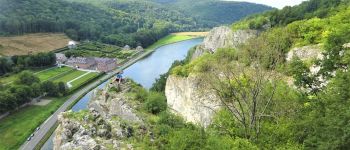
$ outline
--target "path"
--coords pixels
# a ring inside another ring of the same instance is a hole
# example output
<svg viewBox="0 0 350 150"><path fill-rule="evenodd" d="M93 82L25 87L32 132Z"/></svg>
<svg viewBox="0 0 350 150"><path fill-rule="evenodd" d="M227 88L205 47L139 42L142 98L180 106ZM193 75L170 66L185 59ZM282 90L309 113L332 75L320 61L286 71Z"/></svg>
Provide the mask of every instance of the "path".
<svg viewBox="0 0 350 150"><path fill-rule="evenodd" d="M91 71L89 71L80 76L68 82L67 81L67 85L70 89L72 87L71 83L85 76L86 76L86 75L91 73Z"/></svg>
<svg viewBox="0 0 350 150"><path fill-rule="evenodd" d="M58 116L61 113L67 110L71 104L75 102L78 98L89 91L90 91L97 86L101 84L101 81L104 81L109 79L115 75L117 73L123 70L136 62L140 59L148 55L154 51L155 50L150 50L141 54L135 58L130 60L114 71L102 77L101 79L94 82L88 85L81 89L77 92L72 95L59 109L42 124L41 123L40 128L36 133L35 131L35 135L30 141L26 141L20 148L22 150L31 150L35 149L36 146L44 137L55 124L57 122Z"/></svg>

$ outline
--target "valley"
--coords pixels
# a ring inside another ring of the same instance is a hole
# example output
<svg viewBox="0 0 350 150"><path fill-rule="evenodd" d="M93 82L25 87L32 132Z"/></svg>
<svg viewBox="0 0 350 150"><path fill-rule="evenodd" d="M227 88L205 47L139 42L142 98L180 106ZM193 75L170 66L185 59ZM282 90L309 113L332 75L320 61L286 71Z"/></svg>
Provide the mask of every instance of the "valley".
<svg viewBox="0 0 350 150"><path fill-rule="evenodd" d="M257 4L244 1L201 0L199 1L177 0L28 0L24 1L10 0L0 0L0 150L24 149L61 150L72 149L95 150L123 149L130 150L188 150L229 150L233 149L252 150L276 149L309 150L319 149L340 150L350 149L349 136L350 101L349 90L350 74L348 70L350 63L350 0L295 0L293 5L281 0L271 1L251 0Z"/></svg>

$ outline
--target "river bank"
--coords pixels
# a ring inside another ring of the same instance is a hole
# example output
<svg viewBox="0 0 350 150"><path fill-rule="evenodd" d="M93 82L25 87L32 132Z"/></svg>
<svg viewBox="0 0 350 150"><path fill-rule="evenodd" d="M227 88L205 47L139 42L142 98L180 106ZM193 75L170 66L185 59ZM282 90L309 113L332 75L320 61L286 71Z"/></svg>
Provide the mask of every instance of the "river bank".
<svg viewBox="0 0 350 150"><path fill-rule="evenodd" d="M114 73L118 72L120 70L118 70L113 73L111 73L101 78L99 82L97 84L96 82L91 85L95 85L93 86L89 85L89 86L84 88L83 91L86 91L84 92L78 92L78 95L83 96L84 95L89 91L92 89L93 89L101 83L102 83L106 80L107 80L114 75ZM152 54L155 49L150 49L152 50L147 50L147 51L137 56L137 57L125 64L120 68L118 69L122 70L128 67L144 57L149 55ZM34 141L33 138L30 142L36 143L34 144L25 144L28 145L35 145L40 142L38 141ZM51 122L50 126L53 126L55 122L51 121L46 121L46 123ZM76 95L76 94L71 97L72 98L79 99L79 96ZM73 101L75 100L69 99L68 103L72 103L70 104L73 105ZM36 134L35 138L36 137L40 137L38 136L37 135L41 135L41 137L43 137L45 136L37 133ZM50 120L56 120L56 117L51 117ZM66 106L66 109L69 109L68 105L65 105L66 103L63 105ZM199 38L194 36L193 36L190 38ZM48 128L44 131L49 131L50 129ZM170 41L173 42L179 42L179 40L175 41ZM186 39L181 39L182 41ZM54 115L57 115L56 112ZM65 109L61 109L59 110L63 110ZM48 137L47 135L46 137ZM39 139L41 138L37 138Z"/></svg>
<svg viewBox="0 0 350 150"><path fill-rule="evenodd" d="M174 60L180 60L184 59L189 49L194 46L200 43L203 39L198 39L194 39L176 43L158 48L154 53L148 55L148 56L129 67L124 70L124 76L131 79L145 87L151 85L160 74L167 72ZM74 106L72 110L76 112L82 110L87 109L87 105L89 101L91 96L91 92L89 92ZM53 137L49 137L52 138L45 145L44 150L48 150L52 149L52 141L51 143ZM101 88L105 86L101 85L98 87ZM146 65L148 69L144 69ZM155 62L157 60L160 62Z"/></svg>

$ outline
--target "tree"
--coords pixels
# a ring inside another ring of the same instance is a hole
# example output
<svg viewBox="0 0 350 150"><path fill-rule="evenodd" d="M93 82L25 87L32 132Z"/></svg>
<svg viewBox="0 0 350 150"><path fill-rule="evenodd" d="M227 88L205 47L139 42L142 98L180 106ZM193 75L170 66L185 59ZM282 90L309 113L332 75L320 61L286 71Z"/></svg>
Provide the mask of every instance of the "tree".
<svg viewBox="0 0 350 150"><path fill-rule="evenodd" d="M45 92L50 96L58 96L59 94L59 89L58 85L51 81L45 81L41 83L41 87L44 91Z"/></svg>
<svg viewBox="0 0 350 150"><path fill-rule="evenodd" d="M157 114L161 112L166 110L167 107L166 100L165 96L160 93L153 92L149 94L145 103L145 107L148 112L155 114Z"/></svg>
<svg viewBox="0 0 350 150"><path fill-rule="evenodd" d="M59 93L63 94L61 95L66 95L67 93L67 88L65 83L63 82L59 82L58 85L58 89Z"/></svg>
<svg viewBox="0 0 350 150"><path fill-rule="evenodd" d="M220 63L212 66L211 71L204 74L202 79L207 82L202 82L206 91L213 91L215 95L217 95L223 107L229 111L232 116L234 122L238 122L239 126L243 129L243 137L252 140L257 141L260 133L262 120L265 118L274 118L274 116L269 113L269 108L273 102L276 88L274 80L276 76L263 70L262 68L256 66L247 68L238 64L225 62L227 63ZM269 87L270 92L263 90L268 87Z"/></svg>
<svg viewBox="0 0 350 150"><path fill-rule="evenodd" d="M28 85L29 86L33 84L33 83L37 83L40 82L40 79L34 75L34 74L29 71L25 71L21 72L18 76L18 78L15 82L15 83L20 84Z"/></svg>

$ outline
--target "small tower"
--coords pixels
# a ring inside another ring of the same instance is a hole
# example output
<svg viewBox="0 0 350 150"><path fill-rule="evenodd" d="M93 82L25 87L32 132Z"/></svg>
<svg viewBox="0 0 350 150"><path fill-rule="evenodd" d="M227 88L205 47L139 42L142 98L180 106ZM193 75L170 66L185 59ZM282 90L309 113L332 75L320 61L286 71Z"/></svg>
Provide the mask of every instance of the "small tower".
<svg viewBox="0 0 350 150"><path fill-rule="evenodd" d="M124 45L126 46L122 49L125 50L130 50L131 49L129 45Z"/></svg>
<svg viewBox="0 0 350 150"><path fill-rule="evenodd" d="M135 49L140 52L144 51L143 47L141 46L139 46Z"/></svg>

